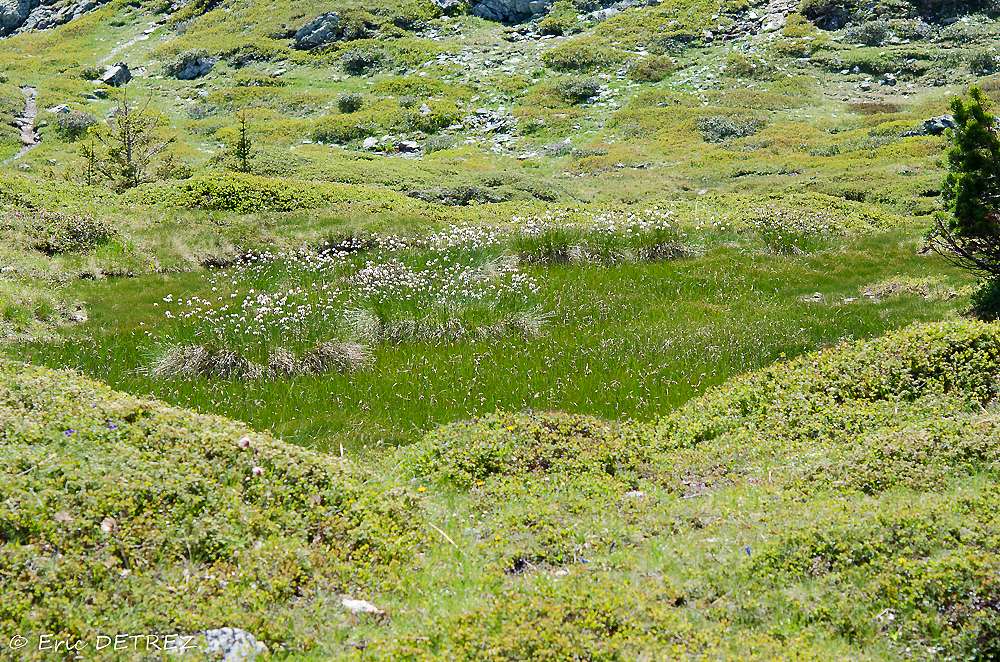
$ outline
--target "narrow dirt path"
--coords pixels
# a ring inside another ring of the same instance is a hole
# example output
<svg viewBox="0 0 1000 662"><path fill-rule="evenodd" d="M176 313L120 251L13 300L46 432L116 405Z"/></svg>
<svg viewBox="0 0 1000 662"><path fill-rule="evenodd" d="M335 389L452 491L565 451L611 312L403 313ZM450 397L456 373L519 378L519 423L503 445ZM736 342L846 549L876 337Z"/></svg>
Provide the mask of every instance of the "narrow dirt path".
<svg viewBox="0 0 1000 662"><path fill-rule="evenodd" d="M7 162L15 161L21 158L38 145L41 140L36 125L37 111L37 89L32 86L25 86L20 89L25 99L25 105L23 113L15 118L13 125L20 130L22 147L16 155L7 160Z"/></svg>

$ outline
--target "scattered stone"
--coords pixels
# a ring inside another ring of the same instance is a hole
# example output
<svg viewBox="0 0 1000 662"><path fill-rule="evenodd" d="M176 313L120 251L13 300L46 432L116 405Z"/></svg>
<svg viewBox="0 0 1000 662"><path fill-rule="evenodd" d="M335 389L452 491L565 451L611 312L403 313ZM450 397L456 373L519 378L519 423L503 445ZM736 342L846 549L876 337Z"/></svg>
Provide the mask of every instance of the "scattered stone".
<svg viewBox="0 0 1000 662"><path fill-rule="evenodd" d="M342 597L342 606L353 614L364 614L383 615L384 612L373 604L365 600L354 599L347 597Z"/></svg>
<svg viewBox="0 0 1000 662"><path fill-rule="evenodd" d="M69 106L65 104L60 104L47 109L47 112L55 114L66 114L72 112Z"/></svg>
<svg viewBox="0 0 1000 662"><path fill-rule="evenodd" d="M78 304L75 307L73 311L69 313L68 320L73 323L85 323L88 319L88 315L83 306Z"/></svg>
<svg viewBox="0 0 1000 662"><path fill-rule="evenodd" d="M378 146L379 142L378 138L374 137L365 138L362 144L363 149L368 150L373 150Z"/></svg>
<svg viewBox="0 0 1000 662"><path fill-rule="evenodd" d="M108 67L99 79L101 83L115 87L119 87L126 84L132 80L132 74L127 64L123 62L120 62Z"/></svg>
<svg viewBox="0 0 1000 662"><path fill-rule="evenodd" d="M205 640L205 652L212 656L219 657L225 662L249 662L255 659L259 655L267 651L267 647L248 632L238 628L226 627L204 631L203 635Z"/></svg>

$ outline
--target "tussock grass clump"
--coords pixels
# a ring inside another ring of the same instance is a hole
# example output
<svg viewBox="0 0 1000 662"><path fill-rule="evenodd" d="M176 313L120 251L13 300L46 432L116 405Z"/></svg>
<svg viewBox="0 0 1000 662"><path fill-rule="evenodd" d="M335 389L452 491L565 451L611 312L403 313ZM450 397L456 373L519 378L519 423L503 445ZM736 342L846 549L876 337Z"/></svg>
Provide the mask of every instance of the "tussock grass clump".
<svg viewBox="0 0 1000 662"><path fill-rule="evenodd" d="M600 214L582 221L576 221L553 214L517 220L518 224L508 241L512 252L521 260L530 264L607 264L645 262L693 257L700 254L700 248L690 243L685 232L675 220L671 211L653 207L634 212Z"/></svg>
<svg viewBox="0 0 1000 662"><path fill-rule="evenodd" d="M175 377L191 378L198 377L234 380L255 380L288 378L306 375L317 375L335 372L344 374L363 369L370 363L370 354L367 348L357 343L328 341L319 343L299 356L283 347L270 350L265 362L258 363L233 350L209 347L202 345L183 345L170 347L162 351L149 367L148 371L152 376L168 378Z"/></svg>
<svg viewBox="0 0 1000 662"><path fill-rule="evenodd" d="M4 532L0 568L3 578L0 626L34 632L54 631L90 641L103 632L194 632L223 625L245 628L272 647L301 650L314 644L314 630L293 612L320 608L326 596L389 580L421 544L415 502L403 491L387 492L343 461L291 446L222 418L202 415L125 395L74 374L4 362L0 366L0 527Z"/></svg>
<svg viewBox="0 0 1000 662"><path fill-rule="evenodd" d="M484 340L515 336L530 338L539 336L550 316L539 309L531 309L492 315L492 321L464 319L462 315L443 310L435 314L397 319L384 313L380 315L374 311L363 309L345 310L345 321L351 334L372 343L387 343L422 342L439 343L458 342L464 340Z"/></svg>

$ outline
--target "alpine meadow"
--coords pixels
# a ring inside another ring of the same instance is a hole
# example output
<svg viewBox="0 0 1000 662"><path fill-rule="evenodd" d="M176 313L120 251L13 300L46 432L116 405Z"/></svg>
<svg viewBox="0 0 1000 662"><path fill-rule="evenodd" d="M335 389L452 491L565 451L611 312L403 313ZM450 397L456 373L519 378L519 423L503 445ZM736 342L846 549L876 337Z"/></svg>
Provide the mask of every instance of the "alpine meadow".
<svg viewBox="0 0 1000 662"><path fill-rule="evenodd" d="M1000 0L177 0L0 0L0 660L430 660L583 662L677 660L1000 660Z"/></svg>

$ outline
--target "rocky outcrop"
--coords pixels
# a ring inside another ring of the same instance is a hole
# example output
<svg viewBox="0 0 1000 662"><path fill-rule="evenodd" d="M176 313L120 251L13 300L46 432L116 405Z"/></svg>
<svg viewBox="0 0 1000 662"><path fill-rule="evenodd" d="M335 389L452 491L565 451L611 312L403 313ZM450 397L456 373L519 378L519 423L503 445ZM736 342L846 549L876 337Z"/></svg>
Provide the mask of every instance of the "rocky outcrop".
<svg viewBox="0 0 1000 662"><path fill-rule="evenodd" d="M546 13L552 4L552 0L478 0L472 4L471 10L473 14L485 19L511 24L525 21Z"/></svg>
<svg viewBox="0 0 1000 662"><path fill-rule="evenodd" d="M449 15L458 11L463 7L463 0L432 0L432 3L447 15Z"/></svg>
<svg viewBox="0 0 1000 662"><path fill-rule="evenodd" d="M294 36L294 48L301 50L311 50L336 41L342 38L343 34L340 17L337 12L328 12L315 18L298 30Z"/></svg>
<svg viewBox="0 0 1000 662"><path fill-rule="evenodd" d="M127 64L123 62L119 62L114 65L107 68L100 78L100 82L113 87L119 87L126 84L132 80L132 74Z"/></svg>
<svg viewBox="0 0 1000 662"><path fill-rule="evenodd" d="M0 37L26 31L47 29L66 23L103 5L110 0L0 0Z"/></svg>
<svg viewBox="0 0 1000 662"><path fill-rule="evenodd" d="M26 20L31 10L37 3L30 0L0 0L0 35L5 35L10 34L19 28Z"/></svg>
<svg viewBox="0 0 1000 662"><path fill-rule="evenodd" d="M209 73L218 62L218 58L210 56L206 50L184 52L174 60L166 65L165 70L166 75L182 80L193 80Z"/></svg>
<svg viewBox="0 0 1000 662"><path fill-rule="evenodd" d="M953 115L943 115L925 120L918 128L908 131L903 134L904 137L921 136L929 135L936 136L941 135L949 129L953 129L957 127Z"/></svg>

